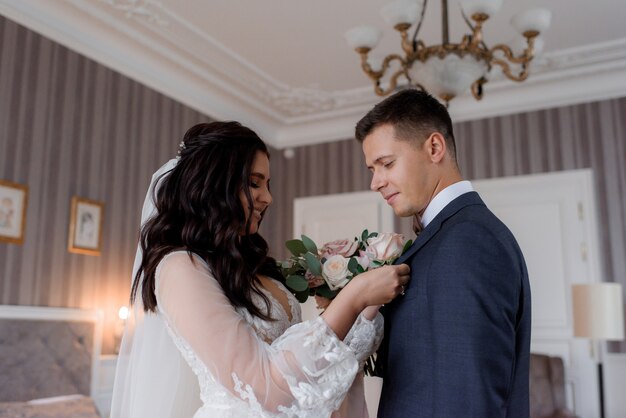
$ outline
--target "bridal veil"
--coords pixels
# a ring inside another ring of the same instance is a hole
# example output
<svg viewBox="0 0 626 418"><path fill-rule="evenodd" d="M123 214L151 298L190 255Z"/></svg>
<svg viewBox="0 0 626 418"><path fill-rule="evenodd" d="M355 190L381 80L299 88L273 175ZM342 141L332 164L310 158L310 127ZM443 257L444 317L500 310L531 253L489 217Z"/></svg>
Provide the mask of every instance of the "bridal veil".
<svg viewBox="0 0 626 418"><path fill-rule="evenodd" d="M176 347L169 334L161 315L144 312L140 296L134 303L123 337L118 358L113 394L111 414L111 418L166 417L191 417L201 405L199 387L197 378ZM153 200L160 180L175 167L178 159L171 159L154 173L143 205L141 221L142 226L157 213ZM141 246L138 244L131 280L134 278L141 264L142 256Z"/></svg>

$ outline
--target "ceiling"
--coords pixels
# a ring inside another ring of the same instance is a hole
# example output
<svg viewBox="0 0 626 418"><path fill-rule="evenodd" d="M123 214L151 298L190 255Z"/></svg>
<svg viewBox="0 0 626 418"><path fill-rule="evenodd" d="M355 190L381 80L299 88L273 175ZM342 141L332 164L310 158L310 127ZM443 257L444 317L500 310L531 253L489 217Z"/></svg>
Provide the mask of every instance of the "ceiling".
<svg viewBox="0 0 626 418"><path fill-rule="evenodd" d="M384 38L377 49L381 55L399 51L399 35L385 25L378 10L388 1L374 0L183 0L0 0L0 14L206 114L219 119L237 119L253 127L274 147L285 148L352 137L354 124L379 98L373 93L370 82L360 70L358 55L346 45L344 34L347 29L364 24L377 26L384 30ZM485 24L485 41L490 45L512 40L515 34L509 23L512 14L530 7L546 7L553 11L552 27L545 35L545 51L534 61L530 78L525 83L513 83L495 75L485 87L485 98L477 103L469 94L451 101L450 111L455 121L468 120L626 95L626 0L507 0L499 13ZM430 0L420 36L429 43L440 43L440 1ZM451 40L458 41L465 30L457 2L449 1Z"/></svg>

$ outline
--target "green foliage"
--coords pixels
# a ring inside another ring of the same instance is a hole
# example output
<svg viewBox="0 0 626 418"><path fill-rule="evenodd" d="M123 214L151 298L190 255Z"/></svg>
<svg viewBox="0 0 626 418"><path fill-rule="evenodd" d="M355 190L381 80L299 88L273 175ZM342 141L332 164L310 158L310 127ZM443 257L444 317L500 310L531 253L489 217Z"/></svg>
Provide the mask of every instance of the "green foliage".
<svg viewBox="0 0 626 418"><path fill-rule="evenodd" d="M296 292L305 292L308 288L308 282L303 276L299 275L291 275L286 278L286 285L290 288Z"/></svg>
<svg viewBox="0 0 626 418"><path fill-rule="evenodd" d="M316 245L313 240L312 240L308 237L302 234L301 239L302 237L302 242L307 251L315 255L319 254L318 253L318 250Z"/></svg>
<svg viewBox="0 0 626 418"><path fill-rule="evenodd" d="M354 275L356 275L360 273L358 267L360 267L360 266L356 258L350 258L350 259L348 263L348 270Z"/></svg>
<svg viewBox="0 0 626 418"><path fill-rule="evenodd" d="M304 254L304 257L308 266L308 268L310 272L317 276L321 276L322 274L322 265L318 258L312 253L308 252Z"/></svg>
<svg viewBox="0 0 626 418"><path fill-rule="evenodd" d="M288 240L285 244L286 248L295 256L298 257L307 252L307 250L305 246L301 240L294 239L292 240Z"/></svg>
<svg viewBox="0 0 626 418"><path fill-rule="evenodd" d="M332 299L339 293L336 289L336 291L331 291L327 284L322 285L322 286L315 288L315 292L321 296L326 298L328 299Z"/></svg>
<svg viewBox="0 0 626 418"><path fill-rule="evenodd" d="M309 292L307 287L307 290L300 292L295 292L295 296L299 303L305 303L309 296Z"/></svg>

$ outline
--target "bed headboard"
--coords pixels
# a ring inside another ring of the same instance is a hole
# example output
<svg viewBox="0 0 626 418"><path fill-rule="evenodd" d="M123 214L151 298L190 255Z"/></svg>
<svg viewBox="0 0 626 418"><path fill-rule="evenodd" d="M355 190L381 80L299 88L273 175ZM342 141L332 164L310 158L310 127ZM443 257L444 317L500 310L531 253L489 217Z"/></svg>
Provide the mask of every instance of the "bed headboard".
<svg viewBox="0 0 626 418"><path fill-rule="evenodd" d="M0 305L0 401L23 401L40 398L74 394L93 396L97 381L98 363L100 354L103 316L101 311L61 308Z"/></svg>

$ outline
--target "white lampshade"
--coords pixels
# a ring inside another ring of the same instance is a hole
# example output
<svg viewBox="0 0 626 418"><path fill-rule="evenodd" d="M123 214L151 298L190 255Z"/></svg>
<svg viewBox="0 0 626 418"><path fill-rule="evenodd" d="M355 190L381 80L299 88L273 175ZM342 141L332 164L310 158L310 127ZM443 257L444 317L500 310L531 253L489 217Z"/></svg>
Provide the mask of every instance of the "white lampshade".
<svg viewBox="0 0 626 418"><path fill-rule="evenodd" d="M624 340L624 317L622 288L620 284L614 283L594 283L596 284L573 285L574 336L599 340Z"/></svg>
<svg viewBox="0 0 626 418"><path fill-rule="evenodd" d="M422 10L423 4L415 0L397 0L387 4L382 8L380 12L385 22L391 26L403 23L411 24L415 23Z"/></svg>
<svg viewBox="0 0 626 418"><path fill-rule="evenodd" d="M522 35L528 31L536 31L541 33L548 29L551 22L552 14L550 10L541 8L535 8L517 14L511 19L511 23L516 30Z"/></svg>
<svg viewBox="0 0 626 418"><path fill-rule="evenodd" d="M468 54L462 58L455 54L448 54L444 59L434 56L430 58L424 63L417 61L409 71L410 78L414 81L420 83L430 93L440 97L451 96L456 97L469 89L472 84L486 73L487 67L483 61L478 61Z"/></svg>
<svg viewBox="0 0 626 418"><path fill-rule="evenodd" d="M489 16L492 16L496 14L502 6L503 0L458 0L466 16L471 17L475 14L479 13L483 13Z"/></svg>
<svg viewBox="0 0 626 418"><path fill-rule="evenodd" d="M378 28L366 26L359 26L361 27L356 27L349 30L345 33L346 40L350 47L354 49L363 47L371 49L375 48L379 42L382 36L382 31Z"/></svg>

